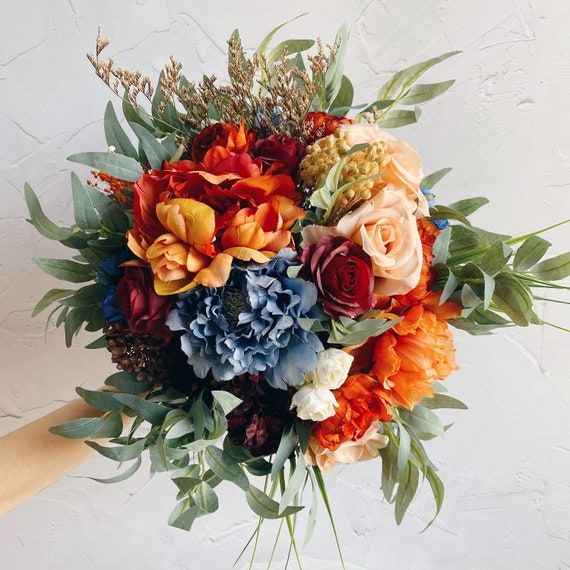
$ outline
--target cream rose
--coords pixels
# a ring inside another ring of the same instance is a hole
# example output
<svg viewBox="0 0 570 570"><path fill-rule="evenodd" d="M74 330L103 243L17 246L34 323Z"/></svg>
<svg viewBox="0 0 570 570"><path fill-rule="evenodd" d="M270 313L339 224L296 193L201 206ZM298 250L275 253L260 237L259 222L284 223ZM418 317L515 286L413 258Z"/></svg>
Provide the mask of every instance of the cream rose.
<svg viewBox="0 0 570 570"><path fill-rule="evenodd" d="M309 441L309 448L305 457L307 463L318 466L323 473L341 464L350 464L359 461L364 461L372 459L379 455L379 450L387 446L389 441L387 435L378 434L379 422L375 421L371 425L361 438L355 441L348 441L341 443L339 447L333 451L321 446L315 438L311 437Z"/></svg>
<svg viewBox="0 0 570 570"><path fill-rule="evenodd" d="M422 245L415 218L410 207L409 201L403 193L393 186L387 186L369 201L364 202L361 206L341 218L336 227L309 225L303 231L303 240L307 243L315 243L324 235L340 235L348 238L361 246L370 257L375 278L375 293L386 295L404 294L418 285L423 261Z"/></svg>
<svg viewBox="0 0 570 570"><path fill-rule="evenodd" d="M301 419L319 422L331 417L335 414L335 408L338 404L333 394L330 390L323 388L318 388L312 385L307 385L302 387L294 394L292 399L291 408L296 407L297 416Z"/></svg>
<svg viewBox="0 0 570 570"><path fill-rule="evenodd" d="M397 138L390 134L383 131L375 124L354 124L352 125L343 125L339 128L348 134L347 141L350 146L366 143L370 144L381 141L387 144L390 160L381 176L383 181L402 190L410 200L417 204L415 211L416 217L424 217L429 215L429 207L426 199L420 189L420 183L424 175L422 168L421 158L417 150L408 143Z"/></svg>
<svg viewBox="0 0 570 570"><path fill-rule="evenodd" d="M347 377L354 357L340 349L331 348L319 353L316 369L310 373L310 377L315 387L324 388L331 390L337 389L343 384Z"/></svg>

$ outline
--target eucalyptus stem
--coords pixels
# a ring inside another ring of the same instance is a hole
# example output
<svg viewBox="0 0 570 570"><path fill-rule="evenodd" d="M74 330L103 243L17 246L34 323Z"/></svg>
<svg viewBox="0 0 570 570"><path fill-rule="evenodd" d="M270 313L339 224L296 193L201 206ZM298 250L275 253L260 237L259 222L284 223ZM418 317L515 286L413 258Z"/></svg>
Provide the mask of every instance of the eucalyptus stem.
<svg viewBox="0 0 570 570"><path fill-rule="evenodd" d="M290 537L291 546L295 555L296 560L300 570L302 570L302 566L295 538L294 527L291 520L291 516L286 516L285 518ZM279 473L279 481L282 494L285 490L285 483L284 468Z"/></svg>
<svg viewBox="0 0 570 570"><path fill-rule="evenodd" d="M528 233L508 239L505 243L511 245L519 243L524 241L530 237L540 234L555 228L559 227L568 223L570 223L570 219L565 220L533 232Z"/></svg>
<svg viewBox="0 0 570 570"><path fill-rule="evenodd" d="M281 519L276 537L274 542L269 561L268 560L267 570L270 570L271 564L275 555L278 543L283 526L284 521L285 520Z"/></svg>

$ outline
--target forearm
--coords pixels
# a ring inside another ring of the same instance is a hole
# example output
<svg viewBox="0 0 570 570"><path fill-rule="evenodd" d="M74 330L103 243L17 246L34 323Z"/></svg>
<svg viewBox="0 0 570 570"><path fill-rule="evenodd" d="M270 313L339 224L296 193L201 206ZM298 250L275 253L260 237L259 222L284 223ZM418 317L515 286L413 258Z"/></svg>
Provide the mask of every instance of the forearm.
<svg viewBox="0 0 570 570"><path fill-rule="evenodd" d="M95 452L81 440L66 439L49 433L48 429L52 426L64 423L77 418L98 416L102 413L90 407L82 400L78 399L31 423L0 437L0 516L57 480L84 461Z"/></svg>

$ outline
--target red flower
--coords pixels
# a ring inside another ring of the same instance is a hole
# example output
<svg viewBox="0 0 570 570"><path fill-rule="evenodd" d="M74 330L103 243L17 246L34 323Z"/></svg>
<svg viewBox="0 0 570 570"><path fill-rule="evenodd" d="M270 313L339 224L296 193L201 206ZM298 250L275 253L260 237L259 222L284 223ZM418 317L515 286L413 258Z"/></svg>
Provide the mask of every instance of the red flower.
<svg viewBox="0 0 570 570"><path fill-rule="evenodd" d="M246 130L244 122L238 128L234 125L226 123L216 123L206 127L199 133L195 136L192 146L192 157L194 161L201 162L209 150L219 146L232 154L246 153L253 144L255 139L254 133Z"/></svg>
<svg viewBox="0 0 570 570"><path fill-rule="evenodd" d="M264 164L269 167L274 166L273 172L279 172L284 171L289 174L294 175L303 156L305 148L303 144L293 138L286 135L280 136L273 134L266 138L258 141L255 146L254 155L261 159Z"/></svg>
<svg viewBox="0 0 570 570"><path fill-rule="evenodd" d="M342 116L331 115L323 111L319 112L311 112L306 115L305 120L308 123L312 123L309 139L307 142L311 143L318 139L335 133L335 132L341 124L351 124L355 123L352 119Z"/></svg>
<svg viewBox="0 0 570 570"><path fill-rule="evenodd" d="M120 280L117 289L119 305L132 332L151 335L169 342L172 333L166 325L166 320L170 311L172 303L169 298L157 295L154 290L152 273L147 268L139 266L127 266L123 276Z"/></svg>
<svg viewBox="0 0 570 570"><path fill-rule="evenodd" d="M315 244L310 244L304 248L301 261L304 265L303 274L315 283L325 312L331 316L336 317L342 315L349 317L354 317L362 314L371 309L373 304L373 296L374 278L369 257L360 246L350 240L343 237L324 236Z"/></svg>

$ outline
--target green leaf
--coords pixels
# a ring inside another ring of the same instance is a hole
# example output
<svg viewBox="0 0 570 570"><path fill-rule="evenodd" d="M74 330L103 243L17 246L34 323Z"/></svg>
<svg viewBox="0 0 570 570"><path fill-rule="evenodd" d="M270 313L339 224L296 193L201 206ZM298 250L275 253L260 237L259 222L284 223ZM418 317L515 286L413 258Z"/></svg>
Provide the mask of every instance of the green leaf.
<svg viewBox="0 0 570 570"><path fill-rule="evenodd" d="M242 400L229 392L221 390L213 390L211 393L216 402L217 402L223 411L226 416L228 414L242 403Z"/></svg>
<svg viewBox="0 0 570 570"><path fill-rule="evenodd" d="M336 35L335 40L335 44L338 48L333 61L328 68L325 74L324 87L324 107L327 109L337 96L341 88L344 66L344 62L346 55L349 35L349 31L347 23L343 23Z"/></svg>
<svg viewBox="0 0 570 570"><path fill-rule="evenodd" d="M484 272L492 276L495 275L505 268L512 254L512 250L508 245L501 241L498 241L492 245L479 264L480 269Z"/></svg>
<svg viewBox="0 0 570 570"><path fill-rule="evenodd" d="M193 497L196 503L200 508L202 510L207 513L214 513L218 508L219 504L217 495L207 482L200 482L195 488L193 492Z"/></svg>
<svg viewBox="0 0 570 570"><path fill-rule="evenodd" d="M146 440L142 439L128 445L110 446L105 446L93 441L86 441L85 443L99 453L104 456L112 460L121 462L123 461L127 461L138 458L144 449Z"/></svg>
<svg viewBox="0 0 570 570"><path fill-rule="evenodd" d="M94 408L103 411L108 411L121 410L122 404L115 399L115 393L113 392L98 391L88 390L78 386L75 390L78 395L89 405Z"/></svg>
<svg viewBox="0 0 570 570"><path fill-rule="evenodd" d="M70 439L82 439L96 434L104 425L104 420L100 417L95 417L93 418L81 418L70 421L60 425L54 426L49 428L50 433Z"/></svg>
<svg viewBox="0 0 570 570"><path fill-rule="evenodd" d="M36 257L31 260L45 273L58 279L75 283L79 283L93 280L95 277L95 271L88 265L82 264L69 260L60 259L38 258Z"/></svg>
<svg viewBox="0 0 570 570"><path fill-rule="evenodd" d="M383 85L379 92L378 99L394 99L406 92L409 87L427 71L432 67L441 62L459 53L459 51L453 51L410 66L394 74L390 80Z"/></svg>
<svg viewBox="0 0 570 570"><path fill-rule="evenodd" d="M98 306L102 299L104 292L103 286L98 283L85 286L75 291L73 295L69 296L60 300L61 304L71 307L89 307Z"/></svg>
<svg viewBox="0 0 570 570"><path fill-rule="evenodd" d="M138 161L138 155L136 150L132 143L120 124L111 101L109 101L106 108L104 118L104 128L107 145L115 147L116 151L137 161Z"/></svg>
<svg viewBox="0 0 570 570"><path fill-rule="evenodd" d="M447 91L455 82L455 79L441 82L428 84L418 84L413 86L408 93L403 98L399 100L400 103L408 105L418 105L427 101L431 100Z"/></svg>
<svg viewBox="0 0 570 570"><path fill-rule="evenodd" d="M85 346L86 349L96 349L105 348L106 346L106 335L102 335L94 341Z"/></svg>
<svg viewBox="0 0 570 570"><path fill-rule="evenodd" d="M116 394L115 397L118 401L124 404L130 408L146 421L154 425L161 425L171 408L154 402L149 401L134 395L126 394Z"/></svg>
<svg viewBox="0 0 570 570"><path fill-rule="evenodd" d="M399 471L403 470L408 462L410 454L410 449L411 443L410 436L408 432L403 425L399 424L399 443L397 459L397 466Z"/></svg>
<svg viewBox="0 0 570 570"><path fill-rule="evenodd" d="M72 234L72 230L65 228L61 228L49 220L43 211L38 198L31 186L26 182L24 186L24 193L26 202L30 216L30 222L40 234L48 239L60 241L68 239Z"/></svg>
<svg viewBox="0 0 570 570"><path fill-rule="evenodd" d="M467 226L471 225L469 221L465 215L458 211L453 209L450 207L442 205L439 205L430 207L430 218L434 220L447 220L452 219L458 221Z"/></svg>
<svg viewBox="0 0 570 570"><path fill-rule="evenodd" d="M448 167L449 168L444 168L430 174L422 179L420 186L423 189L430 190L443 178L453 169Z"/></svg>
<svg viewBox="0 0 570 570"><path fill-rule="evenodd" d="M436 409L460 409L464 410L468 409L464 403L457 399L442 393L436 393L431 397L427 397L422 400L421 405L431 410Z"/></svg>
<svg viewBox="0 0 570 570"><path fill-rule="evenodd" d="M121 180L133 182L137 181L143 173L141 165L134 159L120 154L105 152L87 152L85 153L80 153L69 156L68 160L88 166L97 170L105 172Z"/></svg>
<svg viewBox="0 0 570 570"><path fill-rule="evenodd" d="M417 122L421 114L421 109L417 107L413 110L391 110L380 118L377 122L378 126L385 128L396 128L407 125L412 124Z"/></svg>
<svg viewBox="0 0 570 570"><path fill-rule="evenodd" d="M151 104L151 110L155 123L160 130L169 133L177 130L181 128L181 124L180 117L172 101L166 98L162 87L162 83L165 76L164 71L161 71L154 95Z"/></svg>
<svg viewBox="0 0 570 570"><path fill-rule="evenodd" d="M433 247L433 265L444 264L447 260L449 256L450 244L452 233L452 229L450 225L440 232L435 241Z"/></svg>
<svg viewBox="0 0 570 570"><path fill-rule="evenodd" d="M134 463L130 466L122 473L116 476L109 478L104 479L91 477L87 477L87 478L102 484L111 484L121 482L129 478L137 472L140 467L142 463L141 457L138 457Z"/></svg>
<svg viewBox="0 0 570 570"><path fill-rule="evenodd" d="M470 215L482 207L489 203L489 199L485 197L474 197L471 198L460 200L449 205L449 209L450 208L459 212L464 216L468 216Z"/></svg>
<svg viewBox="0 0 570 570"><path fill-rule="evenodd" d="M194 431L194 425L189 417L184 417L172 426L165 436L167 440L171 439L175 439L186 436Z"/></svg>
<svg viewBox="0 0 570 570"><path fill-rule="evenodd" d="M295 40L286 40L280 43L272 50L267 59L267 64L269 68L282 57L286 50L289 55L305 51L313 47L315 41L311 39L299 39Z"/></svg>
<svg viewBox="0 0 570 570"><path fill-rule="evenodd" d="M298 442L295 434L293 426L290 426L284 430L277 450L273 461L273 465L271 475L272 480L275 480L278 474L284 466L296 447Z"/></svg>
<svg viewBox="0 0 570 570"><path fill-rule="evenodd" d="M395 518L398 525L402 522L405 513L416 493L419 480L419 470L413 463L409 462L401 476L399 483L395 501Z"/></svg>
<svg viewBox="0 0 570 570"><path fill-rule="evenodd" d="M519 326L528 326L531 322L534 323L538 322L538 317L534 314L532 296L528 289L517 279L509 273L504 272L498 274L495 279L495 291L493 297L493 301L499 310L507 314L512 321Z"/></svg>
<svg viewBox="0 0 570 570"><path fill-rule="evenodd" d="M458 281L455 275L452 271L448 269L448 276L443 289L440 296L439 305L443 305L451 296L455 291L458 285Z"/></svg>
<svg viewBox="0 0 570 570"><path fill-rule="evenodd" d="M138 138L151 167L158 169L162 168L163 162L170 159L171 154L147 129L136 123L131 123L130 125Z"/></svg>
<svg viewBox="0 0 570 570"><path fill-rule="evenodd" d="M277 32L285 26L290 23L308 14L308 12L306 12L289 20L284 23L277 26L270 31L265 37L259 45L257 50L257 54L264 55L270 43Z"/></svg>
<svg viewBox="0 0 570 570"><path fill-rule="evenodd" d="M125 233L130 228L130 223L127 215L121 206L115 202L108 196L96 188L84 185L80 180L75 173L72 173L72 188L74 204L75 219L78 226L86 230L98 230L102 227L107 230L121 233Z"/></svg>
<svg viewBox="0 0 570 570"><path fill-rule="evenodd" d="M420 405L416 405L412 411L401 409L400 414L402 420L406 425L412 428L418 433L422 433L431 434L435 436L442 436L445 430L441 419L432 411Z"/></svg>
<svg viewBox="0 0 570 570"><path fill-rule="evenodd" d="M204 457L209 467L216 475L222 479L227 480L232 482L245 491L249 488L249 482L246 475L238 464L232 461L230 457L220 449L211 445L204 450Z"/></svg>
<svg viewBox="0 0 570 570"><path fill-rule="evenodd" d="M285 492L283 492L280 502L279 501L278 513L282 514L287 507L291 504L294 498L299 492L305 480L307 472L305 462L302 455L300 455L293 471L286 486Z"/></svg>
<svg viewBox="0 0 570 570"><path fill-rule="evenodd" d="M169 517L168 524L173 527L181 529L181 530L190 531L193 524L200 512L200 508L193 502L190 502L186 499L177 505Z"/></svg>
<svg viewBox="0 0 570 570"><path fill-rule="evenodd" d="M513 262L513 267L515 270L522 271L528 270L541 260L551 245L551 243L544 239L536 235L534 235L527 238L517 250Z"/></svg>
<svg viewBox="0 0 570 570"><path fill-rule="evenodd" d="M121 435L123 428L123 423L121 414L117 410L103 416L103 424L97 432L93 434L93 438L115 438Z"/></svg>
<svg viewBox="0 0 570 570"><path fill-rule="evenodd" d="M428 465L426 472L426 477L429 483L435 500L436 506L436 511L434 516L423 530L422 532L426 530L430 527L440 513L443 504L444 498L444 487L443 483L432 467Z"/></svg>
<svg viewBox="0 0 570 570"><path fill-rule="evenodd" d="M279 504L268 496L267 494L253 486L249 486L246 495L246 499L249 506L253 512L264 519L277 519L290 516L302 510L301 506L297 507L289 506L280 513L279 510Z"/></svg>
<svg viewBox="0 0 570 570"><path fill-rule="evenodd" d="M71 347L73 338L79 331L82 325L89 320L92 310L90 307L76 307L71 309L65 317L65 343L68 348Z"/></svg>
<svg viewBox="0 0 570 570"><path fill-rule="evenodd" d="M345 75L343 75L340 88L338 93L331 105L329 111L331 114L344 116L348 113L352 105L354 96L354 88L349 78Z"/></svg>
<svg viewBox="0 0 570 570"><path fill-rule="evenodd" d="M53 303L57 301L67 297L73 294L75 292L73 290L65 289L51 289L40 299L34 308L32 312L31 316L34 317L40 313Z"/></svg>
<svg viewBox="0 0 570 570"><path fill-rule="evenodd" d="M152 387L152 383L147 381L141 381L137 380L135 375L127 372L117 372L110 376L105 380L105 384L114 387L121 392L126 394L137 395L148 391Z"/></svg>
<svg viewBox="0 0 570 570"><path fill-rule="evenodd" d="M530 273L540 279L548 281L556 281L564 279L570 276L570 252L568 252L541 262L536 265L531 269Z"/></svg>
<svg viewBox="0 0 570 570"><path fill-rule="evenodd" d="M328 339L328 343L349 346L365 342L368 338L378 336L382 334L400 322L402 318L390 320L377 318L370 318L357 321L348 318L349 324L343 325L342 328L335 325Z"/></svg>
<svg viewBox="0 0 570 570"><path fill-rule="evenodd" d="M127 95L123 96L122 108L123 114L128 123L137 123L154 133L155 130L152 118L144 109L137 105L133 105L129 100Z"/></svg>
<svg viewBox="0 0 570 570"><path fill-rule="evenodd" d="M312 469L308 469L307 471L311 479L312 500L308 518L305 536L303 546L306 547L310 540L314 532L316 525L317 516L318 510L318 493L317 495L318 484Z"/></svg>

